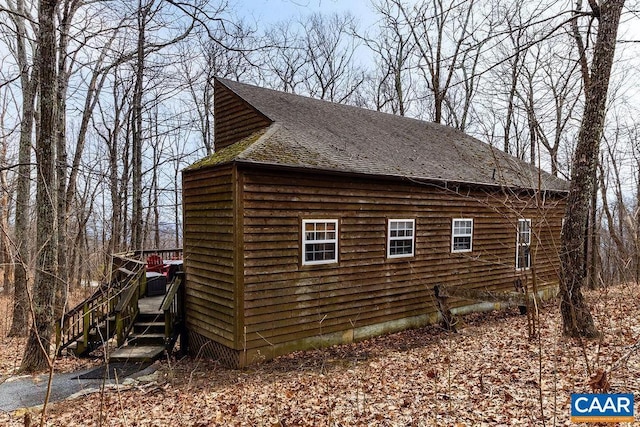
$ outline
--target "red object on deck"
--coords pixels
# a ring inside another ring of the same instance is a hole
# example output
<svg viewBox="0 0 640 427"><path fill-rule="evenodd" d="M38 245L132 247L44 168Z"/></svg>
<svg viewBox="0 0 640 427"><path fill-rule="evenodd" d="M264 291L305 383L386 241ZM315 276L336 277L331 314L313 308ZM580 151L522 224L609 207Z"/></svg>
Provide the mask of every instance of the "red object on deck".
<svg viewBox="0 0 640 427"><path fill-rule="evenodd" d="M158 255L152 254L147 259L147 272L156 272L166 274L167 269L162 258Z"/></svg>

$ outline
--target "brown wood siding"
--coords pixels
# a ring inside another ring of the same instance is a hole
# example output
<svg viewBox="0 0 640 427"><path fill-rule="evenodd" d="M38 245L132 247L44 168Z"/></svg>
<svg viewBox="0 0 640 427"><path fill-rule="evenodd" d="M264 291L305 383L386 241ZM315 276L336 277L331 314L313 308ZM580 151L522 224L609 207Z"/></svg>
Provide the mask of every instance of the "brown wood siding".
<svg viewBox="0 0 640 427"><path fill-rule="evenodd" d="M435 284L443 284L493 290L513 290L515 276L526 275L530 283L531 271L517 272L515 268L516 229L519 218L532 218L537 283L557 283L557 249L564 201L547 199L543 209L536 208L534 201L522 194L507 198L504 193L469 189L445 190L426 185L376 182L318 175L286 174L255 170L244 174L244 309L247 349L258 349L306 338L420 315L437 313L432 291ZM339 219L339 263L303 267L301 260L301 221L305 219ZM415 257L386 259L387 219L416 219ZM453 218L474 218L473 251L469 253L451 253L451 224ZM453 307L473 303L468 301L453 302Z"/></svg>
<svg viewBox="0 0 640 427"><path fill-rule="evenodd" d="M219 168L183 172L184 236L184 248L186 279L186 325L189 330L231 348L236 347L236 316L235 305L236 295L234 271L234 231L233 170L231 165Z"/></svg>
<svg viewBox="0 0 640 427"><path fill-rule="evenodd" d="M245 101L239 97L218 81L214 83L214 91L215 95L214 104L214 113L215 119L214 136L215 150L217 151L234 143L250 135L258 130L269 126L272 122L266 117Z"/></svg>

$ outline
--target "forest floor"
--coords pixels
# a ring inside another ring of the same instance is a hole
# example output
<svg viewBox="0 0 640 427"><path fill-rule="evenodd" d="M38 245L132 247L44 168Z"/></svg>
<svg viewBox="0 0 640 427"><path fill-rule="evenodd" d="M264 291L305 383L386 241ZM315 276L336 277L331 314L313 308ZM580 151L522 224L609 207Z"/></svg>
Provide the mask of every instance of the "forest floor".
<svg viewBox="0 0 640 427"><path fill-rule="evenodd" d="M226 370L214 362L187 358L158 361L156 375L124 383L84 397L50 404L46 410L46 426L208 426L212 425L283 426L540 426L570 426L570 393L593 392L590 382L600 369L606 372L611 392L640 393L640 285L622 285L588 292L587 297L599 329L604 333L601 339L583 342L562 337L557 301L547 302L539 310L539 335L529 340L526 316L519 316L516 309L464 317L464 328L458 333L448 333L435 326L402 332L348 345L296 353L244 370ZM5 319L0 319L0 381L14 374L19 365L24 340L5 338L8 327ZM0 425L21 426L26 412L35 424L40 422L42 411L36 408L0 414ZM64 357L55 364L58 372L81 368L84 362ZM7 313L7 297L0 297L0 313ZM636 401L636 419L640 422L640 408Z"/></svg>

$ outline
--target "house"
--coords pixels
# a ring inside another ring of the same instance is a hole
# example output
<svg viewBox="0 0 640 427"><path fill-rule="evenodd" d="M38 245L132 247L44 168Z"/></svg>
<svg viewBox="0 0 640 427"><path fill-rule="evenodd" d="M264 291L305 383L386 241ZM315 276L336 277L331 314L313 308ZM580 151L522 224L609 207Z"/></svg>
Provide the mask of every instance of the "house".
<svg viewBox="0 0 640 427"><path fill-rule="evenodd" d="M498 291L513 290L516 278L532 284L533 272L541 296L557 290L559 240L567 183L450 127L261 88L218 78L215 82L215 135L216 153L183 170L184 250L186 281L186 325L190 352L219 359L228 366L240 367L298 350L345 343L438 321L439 315L433 288L438 285ZM458 299L450 305L456 313L492 308L496 305Z"/></svg>

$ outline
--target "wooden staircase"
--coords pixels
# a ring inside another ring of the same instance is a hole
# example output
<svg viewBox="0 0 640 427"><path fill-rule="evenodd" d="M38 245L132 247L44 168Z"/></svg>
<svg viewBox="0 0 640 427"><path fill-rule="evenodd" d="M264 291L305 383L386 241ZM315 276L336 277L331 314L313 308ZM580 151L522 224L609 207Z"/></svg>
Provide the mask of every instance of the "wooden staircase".
<svg viewBox="0 0 640 427"><path fill-rule="evenodd" d="M117 349L109 355L110 362L127 362L132 360L138 362L146 362L155 360L162 356L165 350L165 328L164 313L149 311L145 312L142 307L133 325L132 331L128 336L125 344ZM161 301L156 297L150 297L139 300L140 303L147 302L146 300L156 300L159 308Z"/></svg>
<svg viewBox="0 0 640 427"><path fill-rule="evenodd" d="M68 350L79 356L86 356L92 351L114 339L118 347L108 356L111 362L148 362L161 357L165 351L171 351L182 329L183 313L183 274L180 272L174 275L165 295L146 297L146 262L130 257L113 255L113 273L110 282L101 286L93 295L66 313L56 324L56 342L59 355Z"/></svg>

